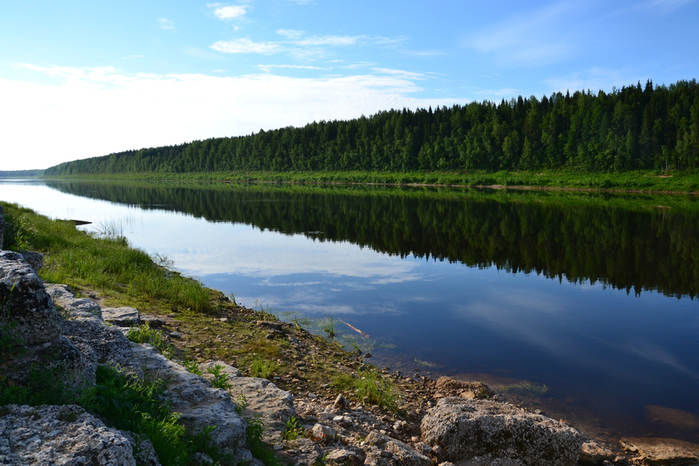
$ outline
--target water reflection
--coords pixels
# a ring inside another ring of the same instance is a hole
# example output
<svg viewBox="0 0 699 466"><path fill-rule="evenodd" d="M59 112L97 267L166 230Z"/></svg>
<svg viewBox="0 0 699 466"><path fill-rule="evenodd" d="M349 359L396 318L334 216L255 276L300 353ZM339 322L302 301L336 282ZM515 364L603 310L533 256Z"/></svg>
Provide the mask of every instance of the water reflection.
<svg viewBox="0 0 699 466"><path fill-rule="evenodd" d="M380 362L398 354L423 372L488 374L503 380L527 380L550 387L547 400L559 400L563 411L574 406L606 419L631 419L643 426L647 404L699 412L699 308L694 298L699 290L699 216L695 199L672 209L656 208L660 202L676 202L669 198L639 202L619 198L516 193L510 196L469 191L358 190L224 186L138 185L103 183L50 183L52 188L0 185L0 199L22 203L45 213L48 205L60 216L86 219L129 218L125 233L132 245L170 257L179 269L220 290L235 293L237 301L250 306L260 303L282 313L320 318L333 315L396 347L390 352L379 348L373 352Z"/></svg>

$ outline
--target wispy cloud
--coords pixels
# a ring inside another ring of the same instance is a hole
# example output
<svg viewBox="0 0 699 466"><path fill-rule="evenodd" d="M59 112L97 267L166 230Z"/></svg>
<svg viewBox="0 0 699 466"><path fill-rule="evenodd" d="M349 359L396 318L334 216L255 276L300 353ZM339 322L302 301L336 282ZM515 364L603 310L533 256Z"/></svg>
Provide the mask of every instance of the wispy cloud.
<svg viewBox="0 0 699 466"><path fill-rule="evenodd" d="M215 7L214 12L215 16L222 20L226 20L231 19L245 15L247 11L245 6L236 5L232 6L225 6L209 5Z"/></svg>
<svg viewBox="0 0 699 466"><path fill-rule="evenodd" d="M333 36L311 37L295 40L294 44L301 46L319 46L323 45L340 46L353 45L366 36L359 35L361 36Z"/></svg>
<svg viewBox="0 0 699 466"><path fill-rule="evenodd" d="M175 23L172 21L165 18L160 18L156 21L158 21L158 27L161 29L170 31L175 32L176 30Z"/></svg>
<svg viewBox="0 0 699 466"><path fill-rule="evenodd" d="M227 41L219 41L213 44L210 48L223 53L246 53L269 54L273 54L283 50L280 44L273 42L254 42L246 38Z"/></svg>
<svg viewBox="0 0 699 466"><path fill-rule="evenodd" d="M266 72L269 72L274 69L288 69L309 70L321 70L326 69L321 67L301 65L294 65L282 64L280 65L257 65L258 68Z"/></svg>
<svg viewBox="0 0 699 466"><path fill-rule="evenodd" d="M569 18L578 17L586 8L583 3L573 0L558 2L527 14L519 14L494 25L490 25L482 30L466 38L463 42L464 46L493 56L498 62L516 65L540 65L559 61L567 57L576 47L572 37L575 31Z"/></svg>
<svg viewBox="0 0 699 466"><path fill-rule="evenodd" d="M641 4L641 8L660 12L664 14L670 13L688 4L692 3L693 0L650 0Z"/></svg>
<svg viewBox="0 0 699 466"><path fill-rule="evenodd" d="M422 80L427 78L427 75L423 73L419 73L411 72L403 70L399 70L383 68L372 68L377 72L390 75L404 79L417 80Z"/></svg>

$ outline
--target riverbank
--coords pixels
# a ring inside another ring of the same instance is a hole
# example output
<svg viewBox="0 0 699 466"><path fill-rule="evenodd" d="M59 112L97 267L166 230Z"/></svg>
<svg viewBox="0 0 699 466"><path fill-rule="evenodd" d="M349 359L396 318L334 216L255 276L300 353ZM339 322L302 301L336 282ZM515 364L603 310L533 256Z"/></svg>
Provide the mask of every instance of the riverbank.
<svg viewBox="0 0 699 466"><path fill-rule="evenodd" d="M463 387L446 390L438 387L436 381L416 373L402 374L374 369L367 363L371 358L345 351L338 345L318 336L312 335L291 323L283 324L267 311L242 308L219 292L207 289L156 264L151 267L139 254L128 256L128 244L118 238L93 239L64 222L51 222L26 210L10 206L7 210L13 237L10 242L45 252L46 261L42 277L53 277L51 281L70 284L80 295L111 307L126 306L137 307L142 313L163 321L163 336L179 357L203 363L212 360L221 360L242 370L245 375L267 378L294 395L304 419L313 419L333 406L338 394L345 393L355 407L359 406L395 437L415 443L413 437L419 437L420 422L428 410L434 407L439 399L466 391ZM363 377L380 389L377 394L360 394L347 383ZM605 458L614 459L617 454L626 459L618 443L610 442ZM361 443L361 432L358 428L353 441ZM500 398L512 395L495 391ZM357 378L346 379L347 374L358 374ZM296 447L282 448L280 454ZM129 267L132 262L138 263L139 267ZM527 406L524 397L520 403ZM544 409L544 414L554 415Z"/></svg>
<svg viewBox="0 0 699 466"><path fill-rule="evenodd" d="M347 184L401 186L434 186L562 190L581 191L654 193L659 194L699 193L699 175L685 172L665 172L649 170L617 173L587 173L556 171L502 171L490 173L484 171L462 172L411 172L401 173L361 171L341 172L310 171L306 172L209 172L187 173L157 173L153 172L100 175L79 175L67 177L52 177L47 179L115 180L184 181L239 182L305 184Z"/></svg>

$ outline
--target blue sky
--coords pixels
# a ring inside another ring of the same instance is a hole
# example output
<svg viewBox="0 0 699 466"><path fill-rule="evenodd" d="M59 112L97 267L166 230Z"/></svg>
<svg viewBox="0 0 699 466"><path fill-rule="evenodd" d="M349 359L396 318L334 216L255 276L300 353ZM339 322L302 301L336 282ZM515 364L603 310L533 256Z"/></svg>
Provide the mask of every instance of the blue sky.
<svg viewBox="0 0 699 466"><path fill-rule="evenodd" d="M413 1L245 0L221 3L177 0L100 1L68 0L0 1L0 128L3 140L0 170L43 168L65 161L132 149L174 144L213 137L245 135L254 132L322 120L349 119L393 108L438 106L532 95L539 97L559 90L607 90L650 80L659 85L699 76L699 0L598 1L594 0L534 1Z"/></svg>

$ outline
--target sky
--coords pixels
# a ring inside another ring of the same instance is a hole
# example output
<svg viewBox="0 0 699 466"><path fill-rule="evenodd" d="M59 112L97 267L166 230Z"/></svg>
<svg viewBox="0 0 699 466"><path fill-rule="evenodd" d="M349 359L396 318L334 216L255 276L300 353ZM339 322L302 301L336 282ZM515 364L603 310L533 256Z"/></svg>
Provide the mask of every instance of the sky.
<svg viewBox="0 0 699 466"><path fill-rule="evenodd" d="M413 109L542 95L577 90L612 90L649 80L666 85L699 77L699 0L564 0L560 1L382 0L243 0L220 3L191 0L21 0L0 0L0 170L42 169L68 161L128 150L176 144L215 137L241 136L287 126L303 126L314 121L351 119L389 109Z"/></svg>

